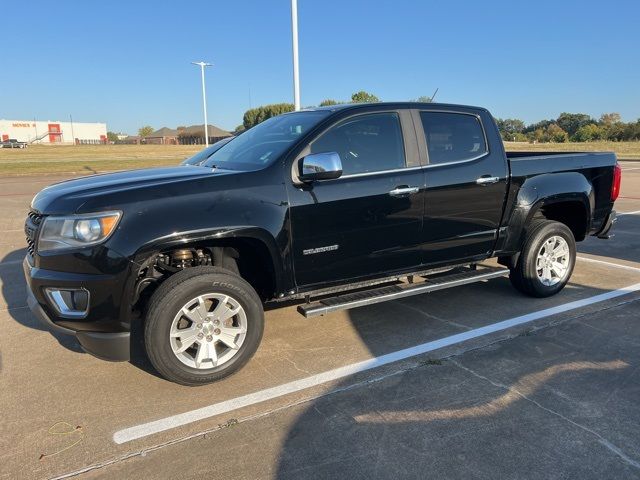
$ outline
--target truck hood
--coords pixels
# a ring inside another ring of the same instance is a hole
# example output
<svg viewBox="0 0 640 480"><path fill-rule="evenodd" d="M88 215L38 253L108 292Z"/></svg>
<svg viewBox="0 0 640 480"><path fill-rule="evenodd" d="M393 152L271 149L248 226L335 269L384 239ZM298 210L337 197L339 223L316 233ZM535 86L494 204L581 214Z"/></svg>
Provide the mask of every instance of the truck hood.
<svg viewBox="0 0 640 480"><path fill-rule="evenodd" d="M41 213L48 214L70 214L78 210L87 200L100 196L112 195L129 190L163 186L186 181L240 172L230 170L188 166L154 168L124 171L112 173L87 176L54 184L45 188L34 197L31 204L31 208Z"/></svg>

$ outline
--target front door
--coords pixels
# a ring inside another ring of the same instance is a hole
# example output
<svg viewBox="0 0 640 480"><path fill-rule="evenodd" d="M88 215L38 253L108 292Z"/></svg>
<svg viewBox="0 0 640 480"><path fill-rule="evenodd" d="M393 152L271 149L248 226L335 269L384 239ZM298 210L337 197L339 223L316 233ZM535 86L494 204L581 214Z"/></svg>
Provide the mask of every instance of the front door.
<svg viewBox="0 0 640 480"><path fill-rule="evenodd" d="M425 212L423 238L423 264L430 265L483 258L490 254L495 244L502 215L507 186L508 172L504 153L501 149L489 150L482 120L489 122L490 118L482 118L474 113L460 112L421 111L414 114L419 140L427 151Z"/></svg>
<svg viewBox="0 0 640 480"><path fill-rule="evenodd" d="M420 264L419 242L422 225L424 194L424 173L420 166L416 147L414 152L415 138L402 134L413 130L409 112L387 111L355 115L340 121L328 129L312 142L305 153L337 152L342 160L343 174L339 179L319 181L303 186L289 185L292 245L296 282L299 287L326 286L331 284L360 279L412 268Z"/></svg>

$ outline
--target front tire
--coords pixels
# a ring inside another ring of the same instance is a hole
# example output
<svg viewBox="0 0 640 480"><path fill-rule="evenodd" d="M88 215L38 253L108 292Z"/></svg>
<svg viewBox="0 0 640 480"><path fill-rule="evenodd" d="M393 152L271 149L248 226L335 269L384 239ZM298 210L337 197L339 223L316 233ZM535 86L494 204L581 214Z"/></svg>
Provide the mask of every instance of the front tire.
<svg viewBox="0 0 640 480"><path fill-rule="evenodd" d="M513 286L524 294L535 297L548 297L554 295L563 289L568 282L573 271L576 259L576 247L574 235L567 226L559 222L547 220L540 220L532 224L528 231L526 240L516 265L510 271L510 279Z"/></svg>
<svg viewBox="0 0 640 480"><path fill-rule="evenodd" d="M229 271L217 267L204 266L189 268L172 276L161 284L150 299L144 330L145 347L150 361L162 377L180 384L194 386L214 382L234 373L247 363L257 349L262 337L264 326L264 316L262 304L256 292L245 280Z"/></svg>

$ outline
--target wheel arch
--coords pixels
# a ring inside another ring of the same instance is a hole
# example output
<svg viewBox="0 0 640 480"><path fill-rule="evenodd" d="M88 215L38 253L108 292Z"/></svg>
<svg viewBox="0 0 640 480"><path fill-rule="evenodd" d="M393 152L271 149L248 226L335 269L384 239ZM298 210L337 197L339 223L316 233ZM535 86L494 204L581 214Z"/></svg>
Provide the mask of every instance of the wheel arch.
<svg viewBox="0 0 640 480"><path fill-rule="evenodd" d="M229 255L237 259L239 274L257 290L264 299L284 291L286 287L284 263L275 238L266 230L256 227L235 227L222 229L202 230L176 233L148 242L137 251L133 260L139 272L152 265L158 255L172 250L197 247L211 250L214 262L219 259L218 254ZM130 287L130 308L137 302L139 276L133 275L133 283Z"/></svg>
<svg viewBox="0 0 640 480"><path fill-rule="evenodd" d="M526 232L534 218L545 218L563 223L571 229L577 241L583 240L589 232L593 212L595 204L595 194L593 186L585 176L578 172L560 172L543 174L528 178L521 184L517 194L514 199L511 211L505 218L503 231L495 255L500 256L517 254L520 250L526 236Z"/></svg>

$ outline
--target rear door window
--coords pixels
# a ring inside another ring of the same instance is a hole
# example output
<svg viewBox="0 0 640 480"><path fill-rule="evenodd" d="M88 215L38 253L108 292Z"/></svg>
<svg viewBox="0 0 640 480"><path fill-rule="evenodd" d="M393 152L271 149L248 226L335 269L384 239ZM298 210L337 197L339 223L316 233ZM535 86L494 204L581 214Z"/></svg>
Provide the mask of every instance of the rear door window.
<svg viewBox="0 0 640 480"><path fill-rule="evenodd" d="M478 118L474 115L457 113L420 111L420 116L424 132L429 158L429 164L440 164L465 161L477 158L483 155L488 151L483 128Z"/></svg>

